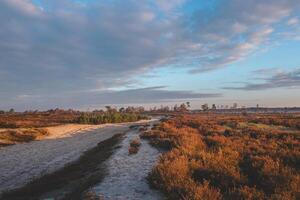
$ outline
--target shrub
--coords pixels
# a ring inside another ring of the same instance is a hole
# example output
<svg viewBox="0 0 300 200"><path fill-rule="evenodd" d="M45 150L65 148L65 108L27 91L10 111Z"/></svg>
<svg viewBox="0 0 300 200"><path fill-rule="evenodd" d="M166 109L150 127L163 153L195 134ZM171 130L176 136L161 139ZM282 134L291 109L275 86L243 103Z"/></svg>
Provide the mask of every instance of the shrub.
<svg viewBox="0 0 300 200"><path fill-rule="evenodd" d="M2 140L2 145L17 144L15 143L29 142L35 140L40 139L48 135L49 134L47 130L46 129L38 128L40 129L35 128L33 129L18 129L20 130L11 129L0 132L0 140Z"/></svg>
<svg viewBox="0 0 300 200"><path fill-rule="evenodd" d="M293 116L273 115L209 115L185 115L166 120L151 130L143 133L142 137L150 140L151 144L161 147L165 146L168 151L160 156L158 162L149 175L151 185L166 193L168 199L262 199L300 199L300 174L299 169L300 141L299 132L289 128L294 126L295 122L299 123L300 119Z"/></svg>
<svg viewBox="0 0 300 200"><path fill-rule="evenodd" d="M131 140L129 150L128 148L129 154L136 154L138 151L141 144L140 139L138 138L134 138L136 139Z"/></svg>
<svg viewBox="0 0 300 200"><path fill-rule="evenodd" d="M144 116L132 113L126 113L112 112L114 113L108 112L104 112L100 113L82 113L75 121L76 123L85 124L95 124L112 123L131 122L140 120L145 119L149 119L145 116Z"/></svg>

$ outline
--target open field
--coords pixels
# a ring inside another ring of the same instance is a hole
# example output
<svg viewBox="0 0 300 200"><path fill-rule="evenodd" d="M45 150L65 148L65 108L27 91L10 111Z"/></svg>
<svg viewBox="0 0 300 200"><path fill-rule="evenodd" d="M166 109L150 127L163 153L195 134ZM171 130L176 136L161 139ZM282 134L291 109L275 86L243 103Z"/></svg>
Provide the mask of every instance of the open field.
<svg viewBox="0 0 300 200"><path fill-rule="evenodd" d="M57 196L59 200L69 196L73 199L83 198L87 191L92 191L91 195L98 198L100 194L121 196L144 195L133 188L140 186L140 182L147 185L146 176L149 184L152 188L160 191L168 199L196 200L231 199L257 199L261 200L274 199L295 200L300 198L300 116L295 114L218 114L210 112L199 114L191 114L187 112L173 112L166 115L167 117L149 129L147 123L158 120L142 120L138 122L113 124L63 124L46 127L24 127L4 130L28 130L37 131L35 141L2 148L0 152L1 161L0 166L1 173L0 192L18 188L4 194L3 199L17 199L21 196L34 197ZM138 180L134 178L138 168L145 171L143 162L150 164L144 178ZM114 146L121 144L119 138L108 139L119 133L127 133L130 127L129 135L124 134L125 139L119 149L115 151ZM147 189L157 195L157 199L164 198L160 194ZM97 147L98 142L105 141L101 145ZM116 188L110 185L102 184L120 185ZM121 181L127 184L120 186ZM126 174L119 178L120 173ZM118 169L122 163L122 169ZM147 188L144 184L143 189Z"/></svg>
<svg viewBox="0 0 300 200"><path fill-rule="evenodd" d="M0 0L0 190L0 200L300 200L300 0L86 0Z"/></svg>
<svg viewBox="0 0 300 200"><path fill-rule="evenodd" d="M300 132L299 128L300 118L296 115L261 115L257 114L245 115L229 115L203 114L191 115L185 114L166 120L152 130L144 133L141 137L149 139L152 145L169 150L161 156L149 176L149 180L152 186L162 191L171 199L261 199L300 199Z"/></svg>

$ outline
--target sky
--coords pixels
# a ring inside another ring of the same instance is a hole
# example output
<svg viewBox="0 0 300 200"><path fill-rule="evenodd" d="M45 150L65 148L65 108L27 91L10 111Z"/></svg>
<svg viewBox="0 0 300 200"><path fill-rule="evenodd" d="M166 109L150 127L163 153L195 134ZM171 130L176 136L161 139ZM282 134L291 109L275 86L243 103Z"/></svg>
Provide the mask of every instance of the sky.
<svg viewBox="0 0 300 200"><path fill-rule="evenodd" d="M190 101L193 109L199 108L205 103L229 106L236 102L240 106L291 107L300 105L300 0L143 0L0 0L0 109L31 110L57 108L93 109L109 105L125 106L130 105L156 106L163 105L172 105L182 102Z"/></svg>

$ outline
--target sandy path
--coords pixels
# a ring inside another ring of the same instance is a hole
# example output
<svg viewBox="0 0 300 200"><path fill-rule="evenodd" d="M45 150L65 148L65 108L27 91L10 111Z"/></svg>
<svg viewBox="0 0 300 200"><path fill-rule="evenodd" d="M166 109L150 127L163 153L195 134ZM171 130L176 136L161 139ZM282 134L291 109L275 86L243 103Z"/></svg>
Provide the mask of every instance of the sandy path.
<svg viewBox="0 0 300 200"><path fill-rule="evenodd" d="M31 180L45 174L50 173L79 158L82 153L87 150L96 146L99 142L107 139L118 133L121 133L128 130L130 125L136 124L138 123L125 123L123 124L110 124L97 126L73 127L66 125L54 128L48 138L41 141L35 141L28 143L13 145L0 150L0 194L4 191L20 187L27 183ZM147 121L137 122L140 123L144 123Z"/></svg>

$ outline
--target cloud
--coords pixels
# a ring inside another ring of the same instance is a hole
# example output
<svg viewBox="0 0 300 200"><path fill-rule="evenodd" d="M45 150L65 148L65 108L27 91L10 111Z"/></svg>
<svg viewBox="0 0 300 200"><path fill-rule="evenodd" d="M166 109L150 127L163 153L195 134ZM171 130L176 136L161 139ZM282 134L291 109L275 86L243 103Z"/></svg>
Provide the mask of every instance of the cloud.
<svg viewBox="0 0 300 200"><path fill-rule="evenodd" d="M93 7L83 7L70 3L66 4L53 1L54 11L44 11L43 18L35 16L33 17L17 11L11 8L11 3L2 3L0 12L5 13L1 20L2 30L0 34L1 41L0 46L1 55L0 64L1 68L6 75L1 78L8 83L5 86L16 92L33 91L40 92L46 89L51 91L62 90L74 90L94 87L105 88L125 84L134 75L142 72L159 61L165 54L166 49L157 42L163 30L160 22L150 22L150 11L145 13L148 9L141 4L137 5L131 3L127 4L119 1L115 4L104 5L100 4ZM15 2L23 2L24 10L29 1L19 0ZM33 83L38 83L38 87L33 87Z"/></svg>
<svg viewBox="0 0 300 200"><path fill-rule="evenodd" d="M200 72L217 69L225 66L229 64L243 59L257 50L262 45L268 47L272 42L273 34L278 31L276 25L280 23L299 9L300 1L282 1L284 0L266 1L253 0L247 1L233 0L231 1L226 1L226 5L221 3L217 8L217 13L211 16L202 10L194 13L191 18L188 19L191 25L190 29L192 29L191 34L188 38L193 38L192 42L196 41L202 44L200 48L195 50L195 55L192 59L196 58L199 64L191 72ZM280 41L280 38L276 38L277 42Z"/></svg>
<svg viewBox="0 0 300 200"><path fill-rule="evenodd" d="M290 18L287 22L287 24L293 26L299 24L299 19L296 17L292 17L294 18Z"/></svg>
<svg viewBox="0 0 300 200"><path fill-rule="evenodd" d="M167 12L172 10L177 7L180 6L186 2L186 0L171 0L173 1L165 0L158 0L154 2L156 3L156 4L161 10L166 11L167 11Z"/></svg>
<svg viewBox="0 0 300 200"><path fill-rule="evenodd" d="M176 91L168 90L163 85L158 87L152 87L135 89L131 89L119 91L114 90L96 91L90 91L70 93L66 93L65 95L53 94L48 94L43 96L39 96L28 94L19 95L7 104L10 104L6 108L14 107L17 109L47 109L52 108L56 106L66 108L79 108L98 107L102 107L105 105L117 105L135 104L154 103L158 103L174 101L208 98L217 98L222 96L222 94L216 93L199 93L191 91L178 90ZM51 105L52 107L48 106Z"/></svg>
<svg viewBox="0 0 300 200"><path fill-rule="evenodd" d="M39 15L41 14L41 10L34 5L32 4L30 0L3 0L5 4L13 10L18 11L26 15L30 15L34 16L35 15Z"/></svg>
<svg viewBox="0 0 300 200"><path fill-rule="evenodd" d="M289 19L299 10L300 0L291 1L279 0L266 1L254 0L245 1L241 0L220 1L220 5L215 7L214 14L195 9L192 13L185 13L181 8L192 1L179 0L173 1L158 0L151 3L137 0L89 1L55 0L40 0L38 5L29 0L2 0L0 4L0 77L1 81L0 92L0 98L8 102L16 96L26 94L41 96L51 93L65 95L69 92L88 91L94 88L105 90L117 87L132 85L135 77L156 68L171 65L189 69L194 72L203 72L220 68L244 58L256 50L260 45L269 43L273 34L277 32L276 25L280 23L285 19Z"/></svg>
<svg viewBox="0 0 300 200"><path fill-rule="evenodd" d="M265 69L256 71L253 72L256 73L260 76L259 77L258 79L264 81L261 83L252 83L250 82L240 87L224 87L221 89L240 90L253 91L270 89L277 88L298 88L300 85L300 68L297 69L289 72L284 71L280 71L272 69L270 71L272 75L271 77L261 77L262 73L265 73L266 71Z"/></svg>

